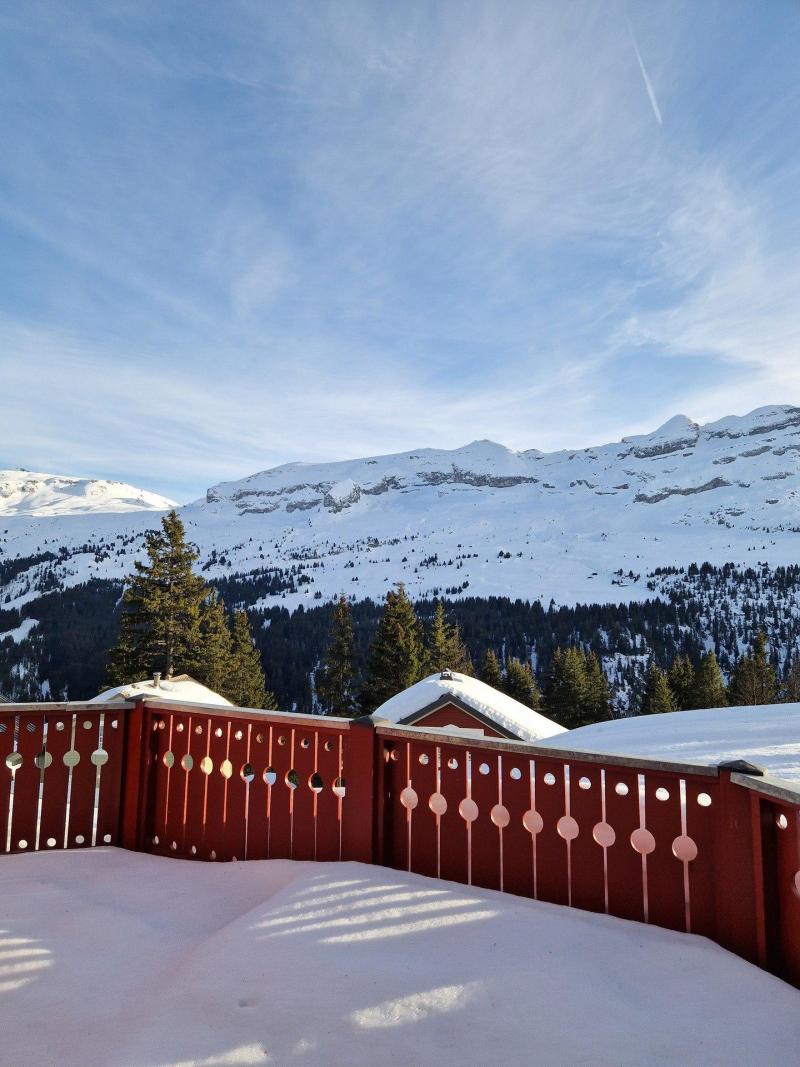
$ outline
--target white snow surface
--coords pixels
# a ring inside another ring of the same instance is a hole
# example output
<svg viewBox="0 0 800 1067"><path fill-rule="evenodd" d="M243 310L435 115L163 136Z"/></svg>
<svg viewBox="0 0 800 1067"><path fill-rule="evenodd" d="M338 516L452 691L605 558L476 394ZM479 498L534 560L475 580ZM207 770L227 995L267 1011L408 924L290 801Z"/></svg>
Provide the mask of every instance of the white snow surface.
<svg viewBox="0 0 800 1067"><path fill-rule="evenodd" d="M387 700L373 712L373 716L397 723L446 696L458 697L472 708L518 736L524 741L532 742L566 732L563 727L478 679L454 672L451 679L442 679L439 671L430 675ZM423 729L425 724L421 722L419 726Z"/></svg>
<svg viewBox="0 0 800 1067"><path fill-rule="evenodd" d="M174 502L163 496L116 481L65 476L18 470L0 470L0 516L62 516L66 515L109 512L115 513L146 510L164 511L174 507Z"/></svg>
<svg viewBox="0 0 800 1067"><path fill-rule="evenodd" d="M427 1065L510 1063L639 1065L643 1064L754 1065L796 1062L800 1037L800 992L702 938L362 864L319 864L276 861L204 865L104 848L88 851L6 856L0 864L0 988L7 1020L3 1035L3 1062L31 1067L134 1067L236 1064Z"/></svg>
<svg viewBox="0 0 800 1067"><path fill-rule="evenodd" d="M187 675L179 675L170 679L162 678L157 688L153 679L147 679L107 689L91 699L88 703L104 703L116 700L124 701L138 697L149 697L170 702L180 702L215 705L233 706L229 700Z"/></svg>
<svg viewBox="0 0 800 1067"><path fill-rule="evenodd" d="M545 747L570 751L647 757L709 766L735 759L744 759L766 769L770 775L800 785L800 703L787 703L762 706L716 708L632 717L581 727L542 742Z"/></svg>
<svg viewBox="0 0 800 1067"><path fill-rule="evenodd" d="M25 618L19 626L11 630L0 633L0 641L10 639L17 643L28 638L33 629L38 625L38 620L31 618Z"/></svg>

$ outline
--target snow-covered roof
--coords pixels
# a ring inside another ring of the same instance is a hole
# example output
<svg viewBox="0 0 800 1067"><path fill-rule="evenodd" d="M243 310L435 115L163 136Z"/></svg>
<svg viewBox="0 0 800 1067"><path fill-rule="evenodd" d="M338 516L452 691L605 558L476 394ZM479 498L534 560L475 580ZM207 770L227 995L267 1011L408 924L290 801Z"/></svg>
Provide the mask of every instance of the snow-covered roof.
<svg viewBox="0 0 800 1067"><path fill-rule="evenodd" d="M594 724L569 731L545 742L546 747L562 750L660 758L670 761L711 765L741 758L763 767L772 775L791 782L800 782L800 702L761 706L717 708L639 716Z"/></svg>
<svg viewBox="0 0 800 1067"><path fill-rule="evenodd" d="M184 674L167 679L161 679L158 686L152 678L108 689L90 700L89 703L104 703L117 700L127 700L139 697L152 697L167 701L174 701L203 704L214 704L228 706L233 706L230 701L188 675Z"/></svg>
<svg viewBox="0 0 800 1067"><path fill-rule="evenodd" d="M565 732L563 727L512 698L477 679L455 672L449 672L449 678L436 672L386 701L373 712L375 718L382 718L394 723L400 723L424 710L432 710L450 700L462 704L479 715L489 719L499 727L522 740L532 742Z"/></svg>

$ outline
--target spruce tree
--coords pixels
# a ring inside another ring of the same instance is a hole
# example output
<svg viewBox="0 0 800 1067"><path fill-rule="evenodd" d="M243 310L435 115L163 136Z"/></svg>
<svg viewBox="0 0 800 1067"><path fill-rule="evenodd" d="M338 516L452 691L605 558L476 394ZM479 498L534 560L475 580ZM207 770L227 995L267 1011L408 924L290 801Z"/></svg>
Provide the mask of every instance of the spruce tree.
<svg viewBox="0 0 800 1067"><path fill-rule="evenodd" d="M669 684L667 674L652 662L647 672L646 683L640 706L639 714L657 714L676 711L675 699Z"/></svg>
<svg viewBox="0 0 800 1067"><path fill-rule="evenodd" d="M684 710L691 707L695 681L695 670L687 655L680 655L673 662L668 671L668 682L674 698L676 710Z"/></svg>
<svg viewBox="0 0 800 1067"><path fill-rule="evenodd" d="M346 717L353 715L355 708L353 653L353 628L351 607L346 597L342 595L333 609L329 641L324 657L323 664L316 674L316 691L322 706L327 714Z"/></svg>
<svg viewBox="0 0 800 1067"><path fill-rule="evenodd" d="M795 658L791 663L788 668L781 691L781 700L784 702L800 702L800 658Z"/></svg>
<svg viewBox="0 0 800 1067"><path fill-rule="evenodd" d="M118 640L109 655L107 677L109 685L118 685L148 677L155 671L167 674L171 668L180 673L193 664L200 642L200 608L209 591L203 579L193 573L192 568L198 557L197 549L185 540L184 526L174 510L161 519L161 529L145 533L146 562L135 561L133 574L126 579Z"/></svg>
<svg viewBox="0 0 800 1067"><path fill-rule="evenodd" d="M611 716L611 704L609 684L599 659L594 652L590 651L585 657L586 681L586 695L584 705L586 721L591 723L609 720Z"/></svg>
<svg viewBox="0 0 800 1067"><path fill-rule="evenodd" d="M403 584L399 583L396 589L388 592L376 634L368 653L366 676L360 699L362 713L370 713L392 696L412 685L422 677L425 664L421 625L405 592Z"/></svg>
<svg viewBox="0 0 800 1067"><path fill-rule="evenodd" d="M766 635L760 631L754 640L751 654L740 658L737 662L732 676L730 688L730 702L735 706L745 705L754 706L773 703L776 697L777 683L774 669L768 658Z"/></svg>
<svg viewBox="0 0 800 1067"><path fill-rule="evenodd" d="M230 674L233 655L233 641L228 619L222 599L213 591L202 604L200 615L200 639L199 646L189 667L189 671L196 679L215 691L224 694Z"/></svg>
<svg viewBox="0 0 800 1067"><path fill-rule="evenodd" d="M462 642L457 624L449 622L446 617L444 606L441 601L437 601L433 617L425 635L425 672L430 673L438 672L447 668L463 674L471 674L473 669L469 654Z"/></svg>
<svg viewBox="0 0 800 1067"><path fill-rule="evenodd" d="M724 707L728 703L724 680L714 652L710 651L702 657L695 673L694 683L691 695L690 707L694 709Z"/></svg>
<svg viewBox="0 0 800 1067"><path fill-rule="evenodd" d="M541 705L541 695L530 665L512 657L507 664L503 687L503 691L508 695L526 706L538 711Z"/></svg>
<svg viewBox="0 0 800 1067"><path fill-rule="evenodd" d="M479 674L480 680L496 689L502 689L502 674L499 661L497 657L492 649L487 649L482 660Z"/></svg>
<svg viewBox="0 0 800 1067"><path fill-rule="evenodd" d="M587 679L585 658L581 650L573 647L555 649L545 689L545 711L548 716L569 729L584 725L589 721L586 715Z"/></svg>
<svg viewBox="0 0 800 1067"><path fill-rule="evenodd" d="M265 678L260 655L254 643L246 611L238 611L233 615L232 628L232 648L230 666L223 691L223 695L238 707L277 710L277 703L273 694L266 690Z"/></svg>

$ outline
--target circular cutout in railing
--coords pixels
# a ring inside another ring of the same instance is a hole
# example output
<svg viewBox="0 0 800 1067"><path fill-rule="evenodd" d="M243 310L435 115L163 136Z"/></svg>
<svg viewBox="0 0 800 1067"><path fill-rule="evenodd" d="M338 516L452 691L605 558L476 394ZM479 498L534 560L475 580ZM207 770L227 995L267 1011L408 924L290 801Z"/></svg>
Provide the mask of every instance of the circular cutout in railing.
<svg viewBox="0 0 800 1067"><path fill-rule="evenodd" d="M543 819L540 813L534 809L530 809L524 813L522 820L524 828L531 834L535 836L543 830Z"/></svg>
<svg viewBox="0 0 800 1067"><path fill-rule="evenodd" d="M56 846L56 839L52 837L51 837L46 840L47 847L52 848Z"/></svg>
<svg viewBox="0 0 800 1067"><path fill-rule="evenodd" d="M555 784L556 778L554 774L548 771L544 776L543 780L545 785L551 786Z"/></svg>
<svg viewBox="0 0 800 1067"><path fill-rule="evenodd" d="M501 804L497 804L491 809L490 816L491 820L498 828L503 829L509 825L510 821L510 814L507 808Z"/></svg>
<svg viewBox="0 0 800 1067"><path fill-rule="evenodd" d="M278 744L281 746L285 746L287 742L285 735L280 735L277 740L278 740Z"/></svg>
<svg viewBox="0 0 800 1067"><path fill-rule="evenodd" d="M333 741L329 739L324 742L324 751L328 752L332 751L334 746Z"/></svg>
<svg viewBox="0 0 800 1067"><path fill-rule="evenodd" d="M672 844L672 851L674 856L682 862L691 862L697 857L698 851L697 845L693 839L687 835L681 835L676 837Z"/></svg>
<svg viewBox="0 0 800 1067"><path fill-rule="evenodd" d="M26 839L21 839L18 843L18 847L23 850L27 848L28 847L28 843Z"/></svg>
<svg viewBox="0 0 800 1067"><path fill-rule="evenodd" d="M792 889L799 900L800 898L800 871L795 873L792 883Z"/></svg>
<svg viewBox="0 0 800 1067"><path fill-rule="evenodd" d="M2 722L0 722L0 733L5 733L7 728L6 723Z"/></svg>
<svg viewBox="0 0 800 1067"><path fill-rule="evenodd" d="M46 770L52 763L53 759L52 754L45 749L43 749L34 759L34 763L37 768L41 770Z"/></svg>
<svg viewBox="0 0 800 1067"><path fill-rule="evenodd" d="M663 802L669 800L670 795L669 790L664 787L658 787L655 791L655 795L656 799Z"/></svg>
<svg viewBox="0 0 800 1067"><path fill-rule="evenodd" d="M629 793L629 788L627 784L623 782L618 782L615 786L615 793L620 796L627 796Z"/></svg>
<svg viewBox="0 0 800 1067"><path fill-rule="evenodd" d="M7 755L5 762L8 769L12 771L12 773L16 772L23 763L23 756L18 752L12 752Z"/></svg>
<svg viewBox="0 0 800 1067"><path fill-rule="evenodd" d="M176 724L176 732L181 733L184 731L184 723L180 722Z"/></svg>
<svg viewBox="0 0 800 1067"><path fill-rule="evenodd" d="M233 767L232 763L229 759L225 759L220 765L220 774L226 779L231 779L233 772Z"/></svg>
<svg viewBox="0 0 800 1067"><path fill-rule="evenodd" d="M81 755L77 750L71 749L64 754L62 758L64 765L71 768L77 766L81 759Z"/></svg>
<svg viewBox="0 0 800 1067"><path fill-rule="evenodd" d="M702 792L697 795L697 802L699 806L703 807L707 807L711 806L712 802L711 796L708 793Z"/></svg>
<svg viewBox="0 0 800 1067"><path fill-rule="evenodd" d="M203 731L203 726L199 724L195 726L195 734L198 735L202 735Z"/></svg>
<svg viewBox="0 0 800 1067"><path fill-rule="evenodd" d="M309 748L311 743L309 737L303 737L300 742L301 748L305 749Z"/></svg>
<svg viewBox="0 0 800 1067"><path fill-rule="evenodd" d="M79 845L81 845L85 843L85 839L83 835L82 834L78 834L75 838L75 843Z"/></svg>
<svg viewBox="0 0 800 1067"><path fill-rule="evenodd" d="M429 799L428 805L431 811L436 815L440 817L446 813L447 809L447 803L446 799L441 793L435 792Z"/></svg>
<svg viewBox="0 0 800 1067"><path fill-rule="evenodd" d="M776 825L779 829L784 830L788 828L788 821L787 816L783 813L779 813L775 818Z"/></svg>
<svg viewBox="0 0 800 1067"><path fill-rule="evenodd" d="M206 756L201 759L200 764L200 769L204 774L209 775L212 773L214 766L213 760L210 757Z"/></svg>
<svg viewBox="0 0 800 1067"><path fill-rule="evenodd" d="M264 736L261 732L257 733L255 739L258 744L262 744L264 741Z"/></svg>
<svg viewBox="0 0 800 1067"><path fill-rule="evenodd" d="M214 735L218 738L221 738L223 734L223 731L221 727L217 727L214 731Z"/></svg>
<svg viewBox="0 0 800 1067"><path fill-rule="evenodd" d="M522 771L517 767L512 767L510 770L510 779L519 781L522 777Z"/></svg>
<svg viewBox="0 0 800 1067"><path fill-rule="evenodd" d="M181 758L181 766L184 771L188 772L192 770L194 763L193 757L188 753Z"/></svg>
<svg viewBox="0 0 800 1067"><path fill-rule="evenodd" d="M472 823L478 818L479 810L475 801L470 798L464 798L459 805L459 813L464 820L468 823Z"/></svg>
<svg viewBox="0 0 800 1067"><path fill-rule="evenodd" d="M299 777L295 769L290 769L285 776L285 783L290 790L296 789L299 784Z"/></svg>
<svg viewBox="0 0 800 1067"><path fill-rule="evenodd" d="M454 770L458 768L458 761L455 757L451 757L447 762L448 769Z"/></svg>
<svg viewBox="0 0 800 1067"><path fill-rule="evenodd" d="M109 756L107 750L98 748L90 755L90 760L92 764L98 767L104 766L108 761Z"/></svg>
<svg viewBox="0 0 800 1067"><path fill-rule="evenodd" d="M234 739L237 741L241 741L243 738L243 730L239 729L235 731L234 735Z"/></svg>
<svg viewBox="0 0 800 1067"><path fill-rule="evenodd" d="M427 753L421 753L418 759L419 763L424 766L427 766L429 762L429 757Z"/></svg>
<svg viewBox="0 0 800 1067"><path fill-rule="evenodd" d="M65 726L64 722L62 721L57 721L55 725L56 726L56 730L60 732L64 730Z"/></svg>
<svg viewBox="0 0 800 1067"><path fill-rule="evenodd" d="M579 780L578 785L581 790L589 790L592 786L591 779L585 776L581 776Z"/></svg>
<svg viewBox="0 0 800 1067"><path fill-rule="evenodd" d="M599 822L593 827L592 835L595 842L602 848L608 848L615 844L616 834L612 826L606 822Z"/></svg>
<svg viewBox="0 0 800 1067"><path fill-rule="evenodd" d="M242 779L248 786L255 780L255 773L252 766L248 761L241 767L240 774Z"/></svg>
<svg viewBox="0 0 800 1067"><path fill-rule="evenodd" d="M400 795L401 804L408 810L412 810L416 808L418 804L418 796L414 789L410 787L406 787L402 791Z"/></svg>
<svg viewBox="0 0 800 1067"><path fill-rule="evenodd" d="M630 838L631 844L635 851L641 855L648 855L653 852L656 846L655 838L651 832L642 826L633 831Z"/></svg>
<svg viewBox="0 0 800 1067"><path fill-rule="evenodd" d="M309 776L308 784L311 791L317 794L322 792L324 785L323 779L319 773L315 772Z"/></svg>
<svg viewBox="0 0 800 1067"><path fill-rule="evenodd" d="M175 760L174 755L172 751L168 751L163 754L162 760L165 766L170 770L174 764ZM94 753L91 760L94 762Z"/></svg>
<svg viewBox="0 0 800 1067"><path fill-rule="evenodd" d="M277 782L277 773L270 765L263 773L263 779L266 784L271 787Z"/></svg>
<svg viewBox="0 0 800 1067"><path fill-rule="evenodd" d="M480 774L485 776L490 774L490 766L485 762L480 764L478 769Z"/></svg>
<svg viewBox="0 0 800 1067"><path fill-rule="evenodd" d="M346 793L346 781L344 777L337 777L333 783L332 790L335 795L341 799L345 797Z"/></svg>
<svg viewBox="0 0 800 1067"><path fill-rule="evenodd" d="M36 722L30 721L26 724L26 728L28 732L32 733L36 731Z"/></svg>
<svg viewBox="0 0 800 1067"><path fill-rule="evenodd" d="M109 844L111 843L112 839L112 835L108 833L104 835L103 839L104 843Z"/></svg>
<svg viewBox="0 0 800 1067"><path fill-rule="evenodd" d="M84 730L91 730L94 724L92 720L85 720L83 724ZM163 722L161 726L163 729Z"/></svg>

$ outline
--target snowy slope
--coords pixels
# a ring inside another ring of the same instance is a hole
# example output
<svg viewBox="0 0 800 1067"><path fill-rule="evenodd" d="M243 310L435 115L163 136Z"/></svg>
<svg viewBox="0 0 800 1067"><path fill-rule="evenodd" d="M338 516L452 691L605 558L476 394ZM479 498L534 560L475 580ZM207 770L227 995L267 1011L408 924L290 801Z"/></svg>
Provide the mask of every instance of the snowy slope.
<svg viewBox="0 0 800 1067"><path fill-rule="evenodd" d="M655 432L588 449L547 454L535 450L516 452L484 440L450 451L432 449L325 464L288 464L208 489L206 497L180 509L190 537L199 545L209 578L268 569L294 577L268 595L290 608L339 595L382 597L391 583L403 579L411 595L503 595L563 603L631 600L650 596L645 579L651 568L694 562L791 563L800 557L800 408L782 405L700 426L678 415ZM0 561L55 551L65 558L45 564L58 579L69 585L92 576L119 576L127 572L144 530L154 524L154 514L33 517L9 516L0 527ZM11 587L11 604L35 598L36 567Z"/></svg>
<svg viewBox="0 0 800 1067"><path fill-rule="evenodd" d="M649 757L673 761L710 765L741 758L764 768L771 775L800 785L800 703L789 703L764 706L706 709L636 717L594 724L563 733L540 742L545 747L561 750Z"/></svg>
<svg viewBox="0 0 800 1067"><path fill-rule="evenodd" d="M175 504L165 497L120 482L37 473L24 470L0 470L0 517L13 516L40 516L57 517L66 515L105 512L115 513L146 510L164 511Z"/></svg>
<svg viewBox="0 0 800 1067"><path fill-rule="evenodd" d="M181 861L106 848L5 856L0 865L2 991L8 1012L3 1041L3 1063L66 1067L150 1065L338 1065L563 1064L638 1065L646 1064L751 1065L796 1063L800 1037L800 992L700 937L377 867L274 861L220 864Z"/></svg>

